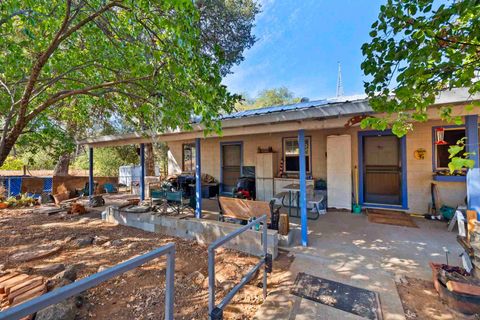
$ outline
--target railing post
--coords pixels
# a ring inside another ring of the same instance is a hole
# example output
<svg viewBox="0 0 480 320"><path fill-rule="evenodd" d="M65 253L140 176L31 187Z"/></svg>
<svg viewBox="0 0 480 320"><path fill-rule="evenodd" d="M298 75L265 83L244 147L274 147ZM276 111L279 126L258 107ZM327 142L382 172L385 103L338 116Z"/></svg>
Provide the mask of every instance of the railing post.
<svg viewBox="0 0 480 320"><path fill-rule="evenodd" d="M267 244L267 221L265 220L263 224L262 234L263 242L263 247L264 255L263 259L265 260L264 270L263 277L263 292L264 302L267 296L267 269L268 267L266 262L267 262L268 247Z"/></svg>
<svg viewBox="0 0 480 320"><path fill-rule="evenodd" d="M146 144L142 143L140 145L140 164L141 168L140 181L140 197L143 202L145 199L145 145Z"/></svg>
<svg viewBox="0 0 480 320"><path fill-rule="evenodd" d="M210 249L209 247L208 252L208 270L209 292L209 299L208 304L209 320L211 316L215 305L215 249Z"/></svg>
<svg viewBox="0 0 480 320"><path fill-rule="evenodd" d="M89 147L89 199L91 199L93 198L94 188L94 180L93 167L94 163L93 156L93 152L94 152L92 147Z"/></svg>
<svg viewBox="0 0 480 320"><path fill-rule="evenodd" d="M165 320L173 320L174 302L174 294L175 296L174 287L174 283L175 261L175 251L176 253L175 247L172 247L167 256L166 284L165 299Z"/></svg>
<svg viewBox="0 0 480 320"><path fill-rule="evenodd" d="M202 200L201 173L201 145L200 138L196 138L195 143L195 199L196 197L195 217L200 219L202 216Z"/></svg>

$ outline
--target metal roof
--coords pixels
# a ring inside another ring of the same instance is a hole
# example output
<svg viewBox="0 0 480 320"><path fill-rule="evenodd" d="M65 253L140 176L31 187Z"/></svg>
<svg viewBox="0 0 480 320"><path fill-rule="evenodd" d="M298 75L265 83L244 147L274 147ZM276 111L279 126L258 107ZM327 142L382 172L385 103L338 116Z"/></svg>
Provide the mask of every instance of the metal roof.
<svg viewBox="0 0 480 320"><path fill-rule="evenodd" d="M324 107L328 107L332 105L341 103L342 104L347 104L342 106L346 109L349 107L348 102L366 102L368 105L368 100L366 95L358 95L354 96L349 96L318 100L302 102L294 104L282 105L271 106L248 110L245 110L222 115L218 118L221 120L238 119L242 118L260 116L275 113L291 111L295 111L313 108ZM193 123L197 123L201 121L201 118L197 117ZM350 113L349 110L345 110L346 114ZM372 111L369 107L368 109L363 111Z"/></svg>

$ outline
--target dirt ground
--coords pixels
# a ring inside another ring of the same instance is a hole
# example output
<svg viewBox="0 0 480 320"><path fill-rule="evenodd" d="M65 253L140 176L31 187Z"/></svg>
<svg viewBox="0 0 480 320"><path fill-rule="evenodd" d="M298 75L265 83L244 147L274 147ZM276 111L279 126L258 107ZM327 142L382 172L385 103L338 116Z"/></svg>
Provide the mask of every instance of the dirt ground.
<svg viewBox="0 0 480 320"><path fill-rule="evenodd" d="M467 320L480 319L478 316L466 316L451 309L445 304L441 300L433 285L433 282L414 278L406 277L407 283L397 283L397 289L402 302L405 314L406 320L415 319L450 320Z"/></svg>
<svg viewBox="0 0 480 320"><path fill-rule="evenodd" d="M38 268L53 264L77 265L80 278L93 274L103 268L108 267L159 247L169 242L176 242L175 295L175 319L207 319L208 283L207 247L195 242L161 235L132 228L104 223L99 218L99 213L92 213L82 216L55 215L49 216L30 209L7 210L0 210L0 271L15 269L31 274L36 274ZM111 280L84 293L84 301L77 313L77 319L162 319L164 310L165 274L165 258L160 258ZM235 251L218 249L216 259L217 297L219 301L259 259ZM250 319L262 303L261 272L233 299L224 314L226 319ZM32 250L39 245L55 244L63 247L60 251L48 257L28 262L14 263L9 257L18 252L25 250ZM286 277L291 259L283 254L274 263L274 272L268 281L268 290L278 289ZM96 238L92 244L81 244L81 239Z"/></svg>

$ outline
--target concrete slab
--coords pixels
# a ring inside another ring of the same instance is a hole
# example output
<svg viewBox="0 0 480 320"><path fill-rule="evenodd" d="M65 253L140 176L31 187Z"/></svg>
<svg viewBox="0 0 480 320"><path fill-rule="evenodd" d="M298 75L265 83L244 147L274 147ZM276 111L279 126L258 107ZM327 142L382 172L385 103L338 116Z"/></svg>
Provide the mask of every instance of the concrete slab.
<svg viewBox="0 0 480 320"><path fill-rule="evenodd" d="M296 257L290 268L291 278L288 284L292 284L299 271L369 290L375 291L379 294L384 320L405 320L403 307L396 289L395 279L402 274L431 281L431 271L428 265L429 261L445 263L444 247L448 248L451 253L449 257L450 264L460 265L461 261L457 256L463 251L456 241L456 234L448 232L445 223L420 219L414 219L419 228L412 228L371 223L362 215L353 215L347 212L337 211L330 211L325 215L321 215L318 221L308 221L309 231L309 248L300 247L300 228L298 219L291 218L291 228L294 233L294 246L281 249L287 250ZM330 307L291 295L288 286L283 291L268 295L265 305L257 312L256 319L356 319L360 317ZM274 313L275 308L280 312Z"/></svg>

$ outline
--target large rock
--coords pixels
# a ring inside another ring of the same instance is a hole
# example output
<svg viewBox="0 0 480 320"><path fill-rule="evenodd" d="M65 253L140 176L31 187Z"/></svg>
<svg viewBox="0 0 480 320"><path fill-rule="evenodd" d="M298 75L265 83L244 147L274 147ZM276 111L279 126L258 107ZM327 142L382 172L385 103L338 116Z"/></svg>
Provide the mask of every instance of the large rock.
<svg viewBox="0 0 480 320"><path fill-rule="evenodd" d="M10 256L9 259L12 262L16 263L27 262L33 260L44 258L52 255L60 251L62 248L61 246L49 245L39 245L34 248L18 252Z"/></svg>
<svg viewBox="0 0 480 320"><path fill-rule="evenodd" d="M73 240L73 245L79 248L85 247L91 245L93 242L94 238L89 236L85 237L84 237L76 239Z"/></svg>
<svg viewBox="0 0 480 320"><path fill-rule="evenodd" d="M57 274L62 271L65 270L65 265L61 263L56 263L58 264L54 264L42 265L34 267L34 272L48 277Z"/></svg>
<svg viewBox="0 0 480 320"><path fill-rule="evenodd" d="M77 309L75 299L70 298L54 305L52 305L38 312L35 318L37 320L74 320L76 316Z"/></svg>

